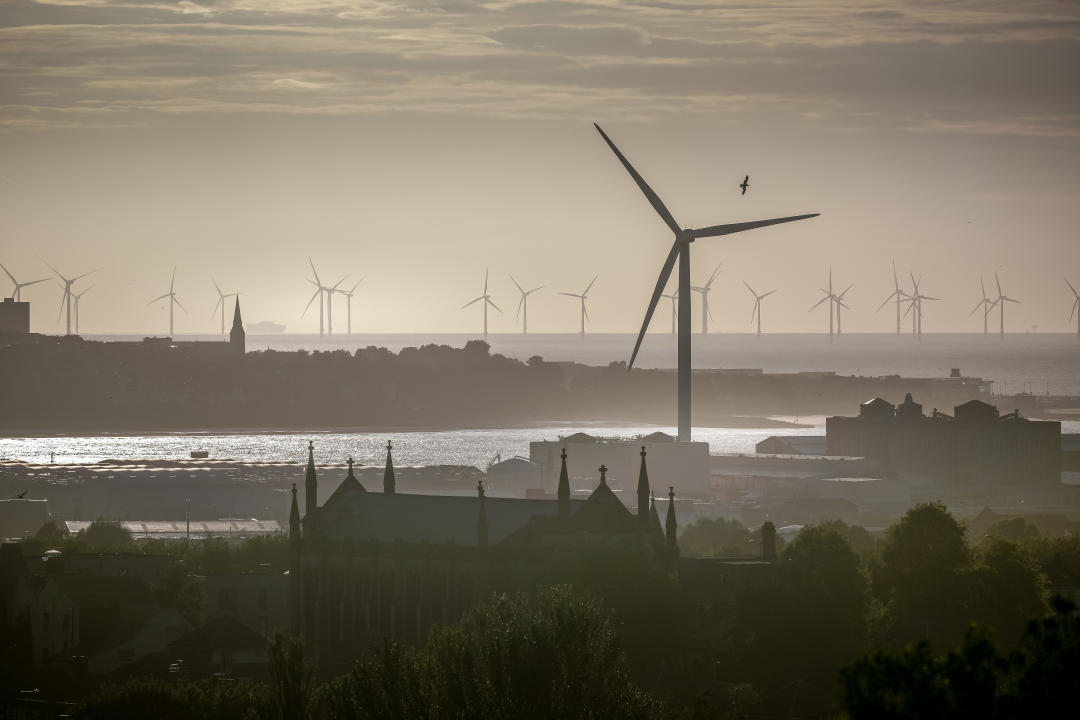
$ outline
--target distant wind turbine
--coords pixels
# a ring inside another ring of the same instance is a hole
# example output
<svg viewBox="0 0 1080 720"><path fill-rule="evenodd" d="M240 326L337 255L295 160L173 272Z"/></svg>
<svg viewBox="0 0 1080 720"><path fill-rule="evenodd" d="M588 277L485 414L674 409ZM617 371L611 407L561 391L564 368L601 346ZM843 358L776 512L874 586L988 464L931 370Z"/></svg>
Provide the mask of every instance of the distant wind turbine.
<svg viewBox="0 0 1080 720"><path fill-rule="evenodd" d="M909 304L909 309L904 313L905 318L908 313L912 313L913 333L917 340L921 340L923 315L922 304L923 300L937 301L941 298L923 295L920 288L922 278L916 279L913 272L909 271L913 287L913 290L906 300Z"/></svg>
<svg viewBox="0 0 1080 720"><path fill-rule="evenodd" d="M900 287L895 266L895 262L893 262L892 267L894 279L894 292L887 296L875 313L879 312L882 308L892 300L895 300L896 312L896 333L901 334L901 305L908 297L907 293Z"/></svg>
<svg viewBox="0 0 1080 720"><path fill-rule="evenodd" d="M91 285L86 288L79 293L73 295L74 305L75 329L75 334L78 335L79 333L80 303L81 297L95 286Z"/></svg>
<svg viewBox="0 0 1080 720"><path fill-rule="evenodd" d="M347 304L347 335L351 335L351 300L358 286L365 278L361 277L348 291L337 289L336 292L345 296Z"/></svg>
<svg viewBox="0 0 1080 720"><path fill-rule="evenodd" d="M585 333L585 325L588 318L586 304L587 294L597 279L598 275L592 279L583 292L579 294L564 292L559 292L558 294L580 299L581 319L580 334L583 340Z"/></svg>
<svg viewBox="0 0 1080 720"><path fill-rule="evenodd" d="M985 283L981 277L980 282L982 298L973 308L969 315L974 315L974 313L982 307L984 324L984 336L988 335L988 319L992 310L997 304L996 300L991 300L986 296Z"/></svg>
<svg viewBox="0 0 1080 720"><path fill-rule="evenodd" d="M998 304L999 314L999 338L1004 340L1004 308L1006 302L1010 302L1020 304L1021 301L1008 297L1003 293L997 272L995 272L995 280L998 292L998 296L994 302Z"/></svg>
<svg viewBox="0 0 1080 720"><path fill-rule="evenodd" d="M148 304L152 304L160 300L167 298L169 299L169 337L173 337L174 333L174 305L177 306L186 313L186 310L177 298L174 289L175 276L176 272L175 265L170 282L170 287L169 292L151 300Z"/></svg>
<svg viewBox="0 0 1080 720"><path fill-rule="evenodd" d="M521 295L515 316L515 323L519 314L521 314L523 323L522 330L523 334L527 334L527 304L528 296L547 286L539 286L527 291L523 289L521 285L516 280L511 274L510 278L519 291Z"/></svg>
<svg viewBox="0 0 1080 720"><path fill-rule="evenodd" d="M9 278L14 286L12 297L14 301L19 302L21 301L21 292L22 288L31 286L38 283L44 282L50 278L45 278L22 283L19 283L9 270L0 263L0 267Z"/></svg>
<svg viewBox="0 0 1080 720"><path fill-rule="evenodd" d="M762 300L775 292L775 290L771 290L765 293L760 295L744 280L744 284L754 297L755 298L755 302L751 317L751 322L753 322L756 314L757 324L757 335L760 339L761 331L761 302Z"/></svg>
<svg viewBox="0 0 1080 720"><path fill-rule="evenodd" d="M681 228L662 201L598 125L594 124L597 130L674 236L674 241L659 275L627 368L631 370L656 307L667 284L675 264L679 260L678 287L678 396L677 403L678 425L678 442L688 442L691 438L691 319L690 244L699 239L728 235L754 229L814 217L817 213L749 222L715 225L700 229Z"/></svg>
<svg viewBox="0 0 1080 720"><path fill-rule="evenodd" d="M52 266L47 261L41 260L51 269L64 284L64 293L62 297L58 321L61 315L63 315L66 308L66 334L71 336L72 322L72 301L73 297L72 288L73 284L78 280L97 271L97 269L87 272L69 279L63 276Z"/></svg>
<svg viewBox="0 0 1080 720"><path fill-rule="evenodd" d="M216 313L220 307L221 313L221 333L223 337L225 334L225 321L224 317L225 307L225 300L230 297L238 297L238 293L223 293L213 276L211 274L211 279L216 291L219 296L217 303L216 303L212 312L211 317Z"/></svg>
<svg viewBox="0 0 1080 720"><path fill-rule="evenodd" d="M1067 278L1066 282L1075 297L1072 306L1070 314L1070 322L1075 315L1077 322L1077 337L1080 341L1080 310L1080 294Z"/></svg>
<svg viewBox="0 0 1080 720"><path fill-rule="evenodd" d="M718 263L714 269L707 282L702 286L691 286L691 290L697 292L701 295L702 303L702 335L708 335L708 321L711 317L711 310L709 304L709 294L711 291L711 286L717 276L719 269L721 263Z"/></svg>
<svg viewBox="0 0 1080 720"><path fill-rule="evenodd" d="M810 312L824 302L829 301L829 338L831 343L834 336L834 306L835 304L836 321L835 325L836 329L835 334L840 334L840 307L849 307L843 303L843 298L853 285L849 285L848 288L838 295L833 292L832 275L832 271L830 266L829 272L828 289L821 288L821 292L825 294L820 300L809 308Z"/></svg>
<svg viewBox="0 0 1080 720"><path fill-rule="evenodd" d="M477 302L482 302L483 308L483 337L487 339L488 333L488 306L495 308L498 312L502 313L501 309L492 301L488 293L488 286L489 270L486 268L483 294L462 306L462 310Z"/></svg>

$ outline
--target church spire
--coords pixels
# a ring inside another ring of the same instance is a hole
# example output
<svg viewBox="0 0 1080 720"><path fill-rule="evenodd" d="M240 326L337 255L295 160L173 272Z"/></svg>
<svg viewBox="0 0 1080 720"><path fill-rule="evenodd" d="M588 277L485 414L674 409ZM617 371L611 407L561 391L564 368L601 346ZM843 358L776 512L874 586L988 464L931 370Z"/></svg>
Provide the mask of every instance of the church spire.
<svg viewBox="0 0 1080 720"><path fill-rule="evenodd" d="M230 333L230 343L236 350L239 355L245 355L246 335L243 325L239 303L239 297L237 294L234 310L234 316L232 326ZM225 308L222 308L223 313Z"/></svg>
<svg viewBox="0 0 1080 720"><path fill-rule="evenodd" d="M655 497L651 492L650 494L650 522L652 526L652 530L660 539L664 538L663 528L656 508Z"/></svg>
<svg viewBox="0 0 1080 720"><path fill-rule="evenodd" d="M395 494L396 482L392 456L392 441L387 441L387 451L383 482L385 494Z"/></svg>
<svg viewBox="0 0 1080 720"><path fill-rule="evenodd" d="M669 501L666 519L666 539L669 548L676 549L677 525L674 503L675 498L673 486L669 487Z"/></svg>
<svg viewBox="0 0 1080 720"><path fill-rule="evenodd" d="M309 441L309 457L306 470L305 487L305 516L313 516L313 512L317 509L317 480L315 466L313 456L313 441Z"/></svg>
<svg viewBox="0 0 1080 720"><path fill-rule="evenodd" d="M289 522L290 534L289 538L290 542L290 547L293 552L298 552L301 534L300 529L300 514L297 499L297 487L293 482L291 492L292 496Z"/></svg>
<svg viewBox="0 0 1080 720"><path fill-rule="evenodd" d="M292 494L289 526L290 568L288 582L288 596L290 619L290 628L293 634L299 635L300 631L301 619L300 597L301 523L297 497L297 488L294 482L291 489Z"/></svg>
<svg viewBox="0 0 1080 720"><path fill-rule="evenodd" d="M482 481L478 481L477 489L479 500L479 512L477 526L477 540L478 546L483 548L488 546L488 522L486 510L485 493L483 486Z"/></svg>
<svg viewBox="0 0 1080 720"><path fill-rule="evenodd" d="M640 452L641 460L637 491L637 507L639 522L643 530L647 528L649 500L649 482L646 464L646 449L643 445Z"/></svg>
<svg viewBox="0 0 1080 720"><path fill-rule="evenodd" d="M567 453L564 447L561 452L561 467L557 491L558 505L558 517L565 518L569 517L570 511L569 507L570 495L570 490L567 467Z"/></svg>

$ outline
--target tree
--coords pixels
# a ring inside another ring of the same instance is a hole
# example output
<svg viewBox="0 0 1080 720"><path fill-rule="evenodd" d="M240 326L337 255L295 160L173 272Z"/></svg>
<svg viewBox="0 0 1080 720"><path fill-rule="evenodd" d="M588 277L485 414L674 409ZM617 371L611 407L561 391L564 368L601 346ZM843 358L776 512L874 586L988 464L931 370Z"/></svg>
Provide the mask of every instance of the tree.
<svg viewBox="0 0 1080 720"><path fill-rule="evenodd" d="M158 720L256 720L263 689L260 685L213 679L193 682L181 681L169 681L153 678L134 678L120 683L107 683L89 697L74 716L80 720L142 720L149 717Z"/></svg>
<svg viewBox="0 0 1080 720"><path fill-rule="evenodd" d="M164 608L175 608L193 625L197 625L201 622L203 615L203 595L201 583L198 578L189 573L185 565L178 563L171 567L152 585L151 590L159 605Z"/></svg>
<svg viewBox="0 0 1080 720"><path fill-rule="evenodd" d="M267 717L276 720L305 720L309 717L313 690L313 669L305 658L302 640L296 637L285 638L280 634L275 634L267 649L270 682L267 700Z"/></svg>
<svg viewBox="0 0 1080 720"><path fill-rule="evenodd" d="M722 518L701 518L686 527L679 537L680 550L683 555L695 557L755 555L760 553L760 546L753 543L752 533L737 520Z"/></svg>
<svg viewBox="0 0 1080 720"><path fill-rule="evenodd" d="M940 502L916 505L888 530L879 560L871 565L873 592L886 607L885 635L900 645L926 638L949 646L959 640L970 617L973 586L971 574L972 558L963 528Z"/></svg>
<svg viewBox="0 0 1080 720"><path fill-rule="evenodd" d="M88 551L109 553L127 551L133 549L135 545L132 533L118 521L113 521L98 519L91 522L89 526L77 534L77 539L83 543Z"/></svg>
<svg viewBox="0 0 1080 720"><path fill-rule="evenodd" d="M1043 599L1045 580L1037 562L1032 555L1013 543L1000 540L993 540L979 550L973 578L975 586L973 619L980 624L995 629L998 642L1005 648L1014 648L1025 630L1027 619L1044 615L1047 609Z"/></svg>

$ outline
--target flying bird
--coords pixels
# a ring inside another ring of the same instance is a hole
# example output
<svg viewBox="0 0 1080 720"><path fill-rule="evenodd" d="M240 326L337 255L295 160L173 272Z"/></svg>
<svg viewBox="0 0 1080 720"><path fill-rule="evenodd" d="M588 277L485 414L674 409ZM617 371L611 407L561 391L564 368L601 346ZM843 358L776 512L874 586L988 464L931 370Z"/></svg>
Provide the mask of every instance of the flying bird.
<svg viewBox="0 0 1080 720"><path fill-rule="evenodd" d="M29 490L24 490L16 495L16 499L22 499L27 495L28 491Z"/></svg>
<svg viewBox="0 0 1080 720"><path fill-rule="evenodd" d="M747 174L739 185L741 189L741 194L744 196L749 186L749 177Z"/></svg>

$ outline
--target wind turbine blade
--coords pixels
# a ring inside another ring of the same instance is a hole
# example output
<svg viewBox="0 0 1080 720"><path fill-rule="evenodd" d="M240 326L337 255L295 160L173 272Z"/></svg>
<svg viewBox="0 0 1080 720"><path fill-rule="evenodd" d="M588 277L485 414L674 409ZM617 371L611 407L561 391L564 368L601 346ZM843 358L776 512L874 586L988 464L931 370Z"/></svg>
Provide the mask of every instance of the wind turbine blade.
<svg viewBox="0 0 1080 720"><path fill-rule="evenodd" d="M915 307L915 303L910 303L907 310L903 313L903 318L905 318L910 314L911 310Z"/></svg>
<svg viewBox="0 0 1080 720"><path fill-rule="evenodd" d="M319 296L322 291L320 287L317 286L316 292L312 295L304 310L301 315L302 318L306 313L315 299Z"/></svg>
<svg viewBox="0 0 1080 720"><path fill-rule="evenodd" d="M489 304L495 309L499 312L502 313L501 309L488 297L485 297L486 300L488 304Z"/></svg>
<svg viewBox="0 0 1080 720"><path fill-rule="evenodd" d="M605 141L634 180L652 206L675 235L680 232L680 227L662 201L614 144L598 124L594 123L594 125Z"/></svg>
<svg viewBox="0 0 1080 720"><path fill-rule="evenodd" d="M849 290L853 287L853 283L852 283L841 293L839 294L838 298L843 298Z"/></svg>
<svg viewBox="0 0 1080 720"><path fill-rule="evenodd" d="M841 300L837 299L837 304L842 307L850 310L850 307L843 302Z"/></svg>
<svg viewBox="0 0 1080 720"><path fill-rule="evenodd" d="M1078 306L1080 306L1080 294L1078 294L1076 299L1075 299L1071 309L1069 317L1069 321L1073 321L1072 320L1077 310Z"/></svg>
<svg viewBox="0 0 1080 720"><path fill-rule="evenodd" d="M895 259L892 262L892 268L894 279L894 292L899 292L900 289L898 280L897 271L896 273Z"/></svg>
<svg viewBox="0 0 1080 720"><path fill-rule="evenodd" d="M512 281L519 291L523 294L525 294L525 292L518 282L516 280L512 275L513 274L509 274L509 276Z"/></svg>
<svg viewBox="0 0 1080 720"><path fill-rule="evenodd" d="M679 255L680 241L676 239L662 268L644 318L643 323L634 347L628 367L628 371L632 368L655 309L668 282L675 262Z"/></svg>
<svg viewBox="0 0 1080 720"><path fill-rule="evenodd" d="M486 296L488 292L488 285L489 269L486 269L485 272L484 291L484 295Z"/></svg>
<svg viewBox="0 0 1080 720"><path fill-rule="evenodd" d="M216 282L215 278L211 275L212 284L213 284L215 288L219 295L219 296L223 294L219 286Z"/></svg>
<svg viewBox="0 0 1080 720"><path fill-rule="evenodd" d="M348 292L350 296L354 293L356 289L363 280L364 278L359 279Z"/></svg>
<svg viewBox="0 0 1080 720"><path fill-rule="evenodd" d="M185 314L187 313L186 309L177 298L176 298L174 294L172 297L172 301L176 303L176 305L180 307L181 310L185 312Z"/></svg>
<svg viewBox="0 0 1080 720"><path fill-rule="evenodd" d="M170 284L170 292L171 294L174 290L174 284L176 271L177 267L175 265L172 274Z"/></svg>
<svg viewBox="0 0 1080 720"><path fill-rule="evenodd" d="M577 298L581 298L581 295L567 292L559 292L556 294Z"/></svg>
<svg viewBox="0 0 1080 720"><path fill-rule="evenodd" d="M973 310L969 313L969 317L973 315L979 308L984 306L986 301L984 300L979 302L974 306Z"/></svg>
<svg viewBox="0 0 1080 720"><path fill-rule="evenodd" d="M50 264L42 258L39 257L45 265L46 264L54 273L54 274L66 283L69 281L63 276Z"/></svg>
<svg viewBox="0 0 1080 720"><path fill-rule="evenodd" d="M344 276L333 286L330 289L331 292L336 291L339 286L349 277L349 274L348 274Z"/></svg>
<svg viewBox="0 0 1080 720"><path fill-rule="evenodd" d="M0 263L0 269L3 269L4 273L9 277L11 281L14 285L18 286L18 282L16 280L12 275L7 269L7 268Z"/></svg>
<svg viewBox="0 0 1080 720"><path fill-rule="evenodd" d="M984 281L982 277L980 277L980 284L982 292L982 296L985 302L986 298L985 285Z"/></svg>
<svg viewBox="0 0 1080 720"><path fill-rule="evenodd" d="M700 238L721 236L773 225L817 217L819 213L757 221L718 225L692 231L693 238Z"/></svg>
<svg viewBox="0 0 1080 720"><path fill-rule="evenodd" d="M61 318L63 314L65 303L67 299L69 294L67 286L65 284L65 290L62 296L58 314L57 323L59 324Z"/></svg>
<svg viewBox="0 0 1080 720"><path fill-rule="evenodd" d="M155 298L147 303L148 305L158 301L165 298L170 297L170 293L167 293Z"/></svg>
<svg viewBox="0 0 1080 720"><path fill-rule="evenodd" d="M309 255L309 264L316 279L316 283L321 285L321 281Z"/></svg>
<svg viewBox="0 0 1080 720"><path fill-rule="evenodd" d="M530 290L524 294L529 295L541 289L543 289L547 286L539 286Z"/></svg>
<svg viewBox="0 0 1080 720"><path fill-rule="evenodd" d="M583 297L586 296L589 291L598 278L597 274L588 285L582 294Z"/></svg>
<svg viewBox="0 0 1080 720"><path fill-rule="evenodd" d="M750 285L745 281L744 282L743 280L744 284L754 297L757 298L757 294L756 293Z"/></svg>
<svg viewBox="0 0 1080 720"><path fill-rule="evenodd" d="M882 309L893 300L894 297L896 297L897 293L895 290L894 293L890 294L879 306L875 311L875 313L879 312Z"/></svg>
<svg viewBox="0 0 1080 720"><path fill-rule="evenodd" d="M920 300L927 300L936 301L940 300L940 298L931 296L920 296Z"/></svg>
<svg viewBox="0 0 1080 720"><path fill-rule="evenodd" d="M1003 296L997 272L995 270L995 280L997 287L999 295L999 298Z"/></svg>
<svg viewBox="0 0 1080 720"><path fill-rule="evenodd" d="M1076 289L1072 286L1070 281L1067 279L1065 279L1066 282L1071 291L1076 295L1080 295L1080 293L1077 293Z"/></svg>
<svg viewBox="0 0 1080 720"><path fill-rule="evenodd" d="M759 300L767 297L776 292L775 288L774 290L771 290L760 296Z"/></svg>
<svg viewBox="0 0 1080 720"><path fill-rule="evenodd" d="M582 309L584 316L586 320L591 322L587 311L587 307L583 300L582 305Z"/></svg>
<svg viewBox="0 0 1080 720"><path fill-rule="evenodd" d="M1021 304L1021 301L1007 297L1006 297L1001 298L1005 301L1012 302L1017 304Z"/></svg>
<svg viewBox="0 0 1080 720"><path fill-rule="evenodd" d="M225 296L221 296L218 300L213 309L211 315L212 319L216 315L218 307L222 305Z"/></svg>
<svg viewBox="0 0 1080 720"><path fill-rule="evenodd" d="M711 306L709 306L706 302L706 306L708 317L713 320L713 316L711 312Z"/></svg>
<svg viewBox="0 0 1080 720"><path fill-rule="evenodd" d="M515 323L519 316L522 306L525 301L525 295L524 292L519 300L519 303L516 310L514 319Z"/></svg>
<svg viewBox="0 0 1080 720"><path fill-rule="evenodd" d="M752 310L750 321L751 323L753 322L759 307L760 301L756 300Z"/></svg>
<svg viewBox="0 0 1080 720"><path fill-rule="evenodd" d="M52 279L50 278L46 278L44 279L40 279L24 283L18 284L22 287L26 287Z"/></svg>
<svg viewBox="0 0 1080 720"><path fill-rule="evenodd" d="M485 299L485 296L481 296L463 305L461 309L464 309L477 302Z"/></svg>
<svg viewBox="0 0 1080 720"><path fill-rule="evenodd" d="M718 273L720 267L722 263L718 263L715 267L704 287L707 290L711 288L711 285L715 279Z"/></svg>
<svg viewBox="0 0 1080 720"><path fill-rule="evenodd" d="M809 308L808 312L813 310L824 302L831 299L832 295L826 292L825 296L816 303Z"/></svg>

